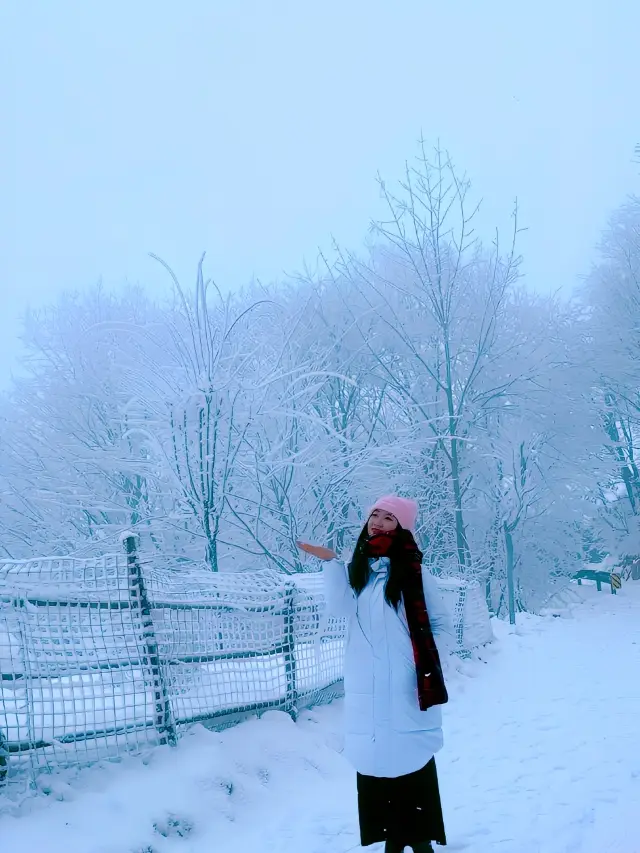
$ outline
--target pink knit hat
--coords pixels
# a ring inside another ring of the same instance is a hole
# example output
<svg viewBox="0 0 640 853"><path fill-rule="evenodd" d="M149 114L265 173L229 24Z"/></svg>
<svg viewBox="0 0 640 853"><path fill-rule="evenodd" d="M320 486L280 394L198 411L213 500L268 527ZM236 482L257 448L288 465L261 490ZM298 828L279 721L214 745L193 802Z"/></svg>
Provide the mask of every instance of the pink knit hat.
<svg viewBox="0 0 640 853"><path fill-rule="evenodd" d="M418 506L415 501L392 495L380 497L369 511L369 517L376 508L390 513L395 516L402 528L413 532L418 514Z"/></svg>

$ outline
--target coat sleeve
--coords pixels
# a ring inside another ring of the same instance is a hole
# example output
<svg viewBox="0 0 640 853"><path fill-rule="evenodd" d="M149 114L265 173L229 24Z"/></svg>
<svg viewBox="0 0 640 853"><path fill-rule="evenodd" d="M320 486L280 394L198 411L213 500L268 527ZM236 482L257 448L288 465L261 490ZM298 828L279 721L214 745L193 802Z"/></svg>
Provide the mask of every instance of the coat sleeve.
<svg viewBox="0 0 640 853"><path fill-rule="evenodd" d="M429 571L423 568L422 575L425 601L433 635L440 653L454 651L456 644L456 640L452 616L434 577Z"/></svg>
<svg viewBox="0 0 640 853"><path fill-rule="evenodd" d="M356 599L355 594L349 583L346 564L339 560L335 559L325 563L323 567L324 592L327 610L332 616L340 618L351 616L356 610Z"/></svg>

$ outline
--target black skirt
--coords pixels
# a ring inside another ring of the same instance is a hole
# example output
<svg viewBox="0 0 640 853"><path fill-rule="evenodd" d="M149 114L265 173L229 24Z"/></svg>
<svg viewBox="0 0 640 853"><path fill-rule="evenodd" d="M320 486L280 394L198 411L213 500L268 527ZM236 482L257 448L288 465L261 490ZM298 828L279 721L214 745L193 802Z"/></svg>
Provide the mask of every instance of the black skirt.
<svg viewBox="0 0 640 853"><path fill-rule="evenodd" d="M358 802L361 845L368 846L388 839L399 846L409 846L423 842L436 842L441 845L447 844L435 761L433 757L426 766L416 772L396 778L389 778L357 775Z"/></svg>

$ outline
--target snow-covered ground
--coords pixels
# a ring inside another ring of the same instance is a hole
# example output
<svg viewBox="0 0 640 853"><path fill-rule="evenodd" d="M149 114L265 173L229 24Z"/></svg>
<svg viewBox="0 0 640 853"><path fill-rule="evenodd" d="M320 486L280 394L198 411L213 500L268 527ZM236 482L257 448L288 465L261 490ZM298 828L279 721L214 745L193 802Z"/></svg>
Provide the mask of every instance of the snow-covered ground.
<svg viewBox="0 0 640 853"><path fill-rule="evenodd" d="M640 853L640 608L640 583L627 584L617 597L585 586L580 593L584 600L568 619L521 617L516 633L500 622L495 627L498 639L479 660L464 662L450 680L452 700L446 711L446 747L438 759L450 849L488 853ZM0 819L2 853L264 853L344 853L358 849L354 774L340 754L341 702L303 714L297 725L283 714L274 713L219 734L196 726L175 749L156 749L148 759L128 758L119 764L49 778L51 796L29 799L16 817L5 813Z"/></svg>

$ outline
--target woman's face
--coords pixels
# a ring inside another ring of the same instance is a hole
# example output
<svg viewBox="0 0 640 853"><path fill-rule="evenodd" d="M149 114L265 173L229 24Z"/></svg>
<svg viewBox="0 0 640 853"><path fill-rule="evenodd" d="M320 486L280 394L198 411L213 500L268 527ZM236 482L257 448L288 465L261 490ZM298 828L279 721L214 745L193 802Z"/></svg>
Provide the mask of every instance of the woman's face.
<svg viewBox="0 0 640 853"><path fill-rule="evenodd" d="M398 526L398 522L394 515L381 509L375 509L371 514L368 521L368 532L369 536L393 532Z"/></svg>

